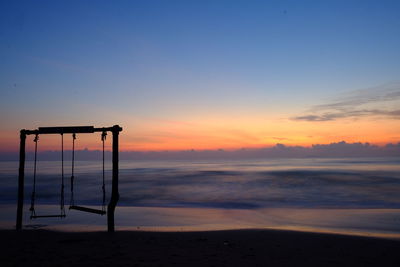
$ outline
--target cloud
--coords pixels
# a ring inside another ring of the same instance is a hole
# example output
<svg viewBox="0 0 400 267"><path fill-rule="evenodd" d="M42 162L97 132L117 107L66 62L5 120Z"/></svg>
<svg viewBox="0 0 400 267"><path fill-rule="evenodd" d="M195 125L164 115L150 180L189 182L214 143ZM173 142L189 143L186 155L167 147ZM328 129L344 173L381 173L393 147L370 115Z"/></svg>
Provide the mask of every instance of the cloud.
<svg viewBox="0 0 400 267"><path fill-rule="evenodd" d="M389 118L394 119L400 119L400 110L391 110L393 111L380 110L374 109L376 110L359 110L340 112L325 113L318 115L310 115L300 116L292 118L292 119L296 120L305 121L331 121L336 120L342 118L357 117L376 116Z"/></svg>
<svg viewBox="0 0 400 267"><path fill-rule="evenodd" d="M400 83L392 83L365 89L353 91L342 96L328 103L313 106L308 110L307 114L290 118L293 120L300 121L332 121L340 119L351 118L372 117L392 119L400 119L400 109L396 108L400 105Z"/></svg>

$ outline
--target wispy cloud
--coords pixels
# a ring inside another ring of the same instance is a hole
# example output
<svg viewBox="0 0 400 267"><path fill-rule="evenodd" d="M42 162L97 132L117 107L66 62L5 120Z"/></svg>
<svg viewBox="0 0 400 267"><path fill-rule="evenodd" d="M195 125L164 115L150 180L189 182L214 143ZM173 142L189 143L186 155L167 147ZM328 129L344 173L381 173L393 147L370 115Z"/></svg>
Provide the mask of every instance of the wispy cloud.
<svg viewBox="0 0 400 267"><path fill-rule="evenodd" d="M396 83L392 83L365 89L353 91L334 100L329 103L317 105L310 108L305 114L291 118L292 120L303 121L330 121L347 118L375 117L395 119L400 119L400 109L398 109L400 102L400 82Z"/></svg>
<svg viewBox="0 0 400 267"><path fill-rule="evenodd" d="M330 113L330 112L317 115L308 115L300 116L292 118L292 119L296 120L313 121L331 121L339 119L344 118L354 117L377 116L395 119L400 119L400 109L396 110L389 111L385 110L373 109L375 110L358 110L338 112L334 112Z"/></svg>

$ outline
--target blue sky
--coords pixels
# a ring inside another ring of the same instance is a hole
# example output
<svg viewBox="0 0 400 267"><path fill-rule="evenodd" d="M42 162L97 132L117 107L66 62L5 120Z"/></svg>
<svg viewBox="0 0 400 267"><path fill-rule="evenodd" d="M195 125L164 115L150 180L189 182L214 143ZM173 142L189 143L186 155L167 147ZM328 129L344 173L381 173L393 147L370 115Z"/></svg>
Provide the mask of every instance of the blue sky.
<svg viewBox="0 0 400 267"><path fill-rule="evenodd" d="M355 90L365 89L400 81L400 1L117 1L1 1L0 6L0 76L2 124L4 134L24 128L58 124L90 124L103 125L118 123L138 129L144 137L149 129L142 121L150 119L181 122L208 121L210 117L220 118L240 116L251 118L291 118L307 111L310 107ZM164 128L158 131L174 131Z"/></svg>

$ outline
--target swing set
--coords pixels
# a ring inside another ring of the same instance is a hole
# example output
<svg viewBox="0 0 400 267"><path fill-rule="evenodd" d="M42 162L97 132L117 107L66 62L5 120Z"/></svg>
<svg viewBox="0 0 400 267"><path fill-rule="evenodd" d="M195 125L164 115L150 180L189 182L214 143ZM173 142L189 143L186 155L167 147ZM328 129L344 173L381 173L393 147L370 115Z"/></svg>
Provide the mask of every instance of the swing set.
<svg viewBox="0 0 400 267"><path fill-rule="evenodd" d="M34 156L33 183L31 197L30 214L30 219L45 218L65 218L64 187L65 189L64 178L64 134L72 134L72 161L70 183L70 202L69 209L103 215L107 214L108 232L114 232L114 212L119 198L118 185L118 140L119 132L123 130L120 126L115 125L111 127L94 128L93 126L78 126L56 127L40 127L36 130L26 130L24 129L20 131L20 150L19 169L18 192L18 199L16 225L17 230L22 229L23 206L24 196L24 180L25 158L25 143L27 135L35 135L34 139L35 147ZM97 209L76 205L74 198L75 143L77 133L94 133L101 132L102 150L102 209ZM35 208L36 194L37 153L39 137L42 134L61 134L61 175L60 198L60 214L38 215ZM112 132L112 188L110 201L106 210L105 169L105 143L107 132Z"/></svg>

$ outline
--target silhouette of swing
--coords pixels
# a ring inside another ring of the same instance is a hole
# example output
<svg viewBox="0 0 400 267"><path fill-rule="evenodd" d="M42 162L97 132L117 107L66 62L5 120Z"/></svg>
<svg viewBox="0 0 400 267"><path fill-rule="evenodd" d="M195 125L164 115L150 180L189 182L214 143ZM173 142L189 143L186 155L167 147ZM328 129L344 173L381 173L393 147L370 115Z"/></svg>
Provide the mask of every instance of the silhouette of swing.
<svg viewBox="0 0 400 267"><path fill-rule="evenodd" d="M62 154L61 152L62 164L61 186L60 207L60 214L50 215L36 215L35 205L36 195L36 184L37 162L37 149L38 145L39 135L37 132L34 139L35 144L34 161L33 183L33 184L31 196L31 205L29 210L31 211L30 219L42 218L57 217L63 218L67 216L65 215L64 200L64 168L63 163L64 165L63 152L63 134L61 134L62 144L61 148Z"/></svg>
<svg viewBox="0 0 400 267"><path fill-rule="evenodd" d="M75 164L75 147L76 133L72 133L72 166L70 184L71 191L70 200L70 204L69 209L102 215L106 214L105 202L106 198L105 183L105 141L107 133L103 131L101 136L102 144L102 191L103 195L102 202L102 209L96 209L82 206L74 205L74 182L75 178L74 174ZM34 139L35 145L34 160L33 183L33 187L31 197L31 205L30 209L31 213L30 219L42 218L57 217L63 218L66 217L64 203L64 146L63 133L61 133L61 174L61 183L60 210L60 214L50 215L36 215L35 205L36 195L36 183L37 161L37 151L39 136L37 132Z"/></svg>
<svg viewBox="0 0 400 267"><path fill-rule="evenodd" d="M102 204L102 209L100 210L82 206L74 205L74 178L75 180L74 173L75 151L75 144L76 136L75 132L72 136L73 141L72 148L72 155L71 188L71 193L70 204L69 209L102 215L106 215L105 202L106 197L105 194L106 194L105 187L105 159L104 155L105 147L105 140L107 135L108 134L104 131L101 136L102 144L102 191L103 195Z"/></svg>
<svg viewBox="0 0 400 267"><path fill-rule="evenodd" d="M34 135L35 149L33 183L33 188L31 198L31 205L30 209L31 215L31 219L50 217L58 217L62 218L66 217L64 203L64 146L63 139L65 134L73 134L73 138L76 139L76 134L87 133L93 133L97 132L102 133L103 149L103 205L102 209L93 209L93 208L74 205L73 200L73 193L74 171L72 172L71 181L71 201L70 209L98 214L102 215L107 214L107 226L108 232L115 232L114 215L119 198L118 179L119 181L119 133L123 130L118 124L110 127L78 126L43 127L38 128L33 130L21 129L20 134L19 164L18 185L17 213L16 218L16 230L22 230L24 198L25 178L25 157L26 137L30 135ZM43 134L61 134L61 160L62 164L61 169L60 207L60 213L47 215L37 214L35 209L37 168L37 151L39 136ZM104 163L104 141L107 132L112 132L112 177L109 203L108 203L106 212L105 202ZM75 146L73 142L73 156L72 167L74 170L75 160Z"/></svg>

